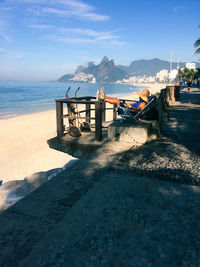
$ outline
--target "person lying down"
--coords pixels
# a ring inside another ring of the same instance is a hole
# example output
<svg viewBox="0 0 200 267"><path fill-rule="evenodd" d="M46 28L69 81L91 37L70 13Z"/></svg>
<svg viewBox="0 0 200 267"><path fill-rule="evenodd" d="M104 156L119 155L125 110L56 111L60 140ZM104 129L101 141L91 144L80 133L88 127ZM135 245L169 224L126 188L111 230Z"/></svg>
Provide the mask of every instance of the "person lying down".
<svg viewBox="0 0 200 267"><path fill-rule="evenodd" d="M150 93L148 89L145 89L141 92L137 92L137 94L139 97L139 101L135 102L125 102L124 104L128 107L135 112L139 112L141 110L145 107L149 100L149 97ZM119 109L120 99L113 97L106 96L104 93L104 89L102 87L97 93L97 100L102 100L111 104L115 104Z"/></svg>

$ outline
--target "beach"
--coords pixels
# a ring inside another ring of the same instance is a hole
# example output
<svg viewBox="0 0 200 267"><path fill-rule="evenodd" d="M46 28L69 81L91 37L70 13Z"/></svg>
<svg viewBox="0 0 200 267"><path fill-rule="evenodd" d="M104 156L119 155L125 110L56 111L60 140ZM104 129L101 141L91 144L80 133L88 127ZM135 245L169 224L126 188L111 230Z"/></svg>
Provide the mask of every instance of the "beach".
<svg viewBox="0 0 200 267"><path fill-rule="evenodd" d="M45 171L56 168L60 168L66 164L72 157L67 154L54 150L50 149L47 144L47 140L55 136L56 136L56 115L55 110L41 112L25 115L13 118L0 120L0 137L1 141L0 152L0 178L4 183L13 180L21 180L35 172Z"/></svg>
<svg viewBox="0 0 200 267"><path fill-rule="evenodd" d="M22 180L26 177L36 172L42 172L57 168L61 168L73 158L69 155L49 148L47 144L47 140L56 136L56 112L54 108L53 110L39 112L0 120L0 138L1 142L0 151L0 179L5 183L12 180ZM159 84L143 84L142 86L146 87L153 93L157 92L167 85ZM124 96L128 99L136 99L137 95L133 94L128 96Z"/></svg>

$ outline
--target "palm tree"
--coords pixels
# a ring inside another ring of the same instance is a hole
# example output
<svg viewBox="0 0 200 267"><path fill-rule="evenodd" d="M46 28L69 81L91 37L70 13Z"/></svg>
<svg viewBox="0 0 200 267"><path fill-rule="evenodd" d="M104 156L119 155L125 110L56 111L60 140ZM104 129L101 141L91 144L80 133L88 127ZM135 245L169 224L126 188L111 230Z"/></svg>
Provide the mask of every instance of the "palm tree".
<svg viewBox="0 0 200 267"><path fill-rule="evenodd" d="M198 47L196 51L195 50L195 54L200 54L200 39L196 40L196 41L194 45L196 47Z"/></svg>
<svg viewBox="0 0 200 267"><path fill-rule="evenodd" d="M188 81L194 81L195 77L195 73L197 73L192 69L184 68L183 70L179 70L177 77L180 79L180 78L185 79Z"/></svg>
<svg viewBox="0 0 200 267"><path fill-rule="evenodd" d="M196 49L195 54L200 54L200 37L199 40L198 38L194 44L195 47L197 47L197 51ZM199 26L200 28L200 25Z"/></svg>

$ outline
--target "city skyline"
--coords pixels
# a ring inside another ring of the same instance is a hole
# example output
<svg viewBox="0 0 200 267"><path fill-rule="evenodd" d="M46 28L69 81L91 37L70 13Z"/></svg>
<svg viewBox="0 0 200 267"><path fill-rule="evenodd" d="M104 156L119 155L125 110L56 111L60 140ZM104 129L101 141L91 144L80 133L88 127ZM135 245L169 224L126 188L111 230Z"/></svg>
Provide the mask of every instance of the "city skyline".
<svg viewBox="0 0 200 267"><path fill-rule="evenodd" d="M129 65L133 60L158 58L164 60L170 61L170 52L173 52L173 61L191 62L198 61L199 57L194 55L194 42L199 38L200 32L198 15L198 11L200 7L200 2L196 0L189 1L183 0L167 1L167 2L155 0L151 1L144 0L140 1L133 1L129 0L123 1L106 0L98 1L86 0L82 1L72 0L5 0L0 3L0 80L31 80L35 81L54 80L67 73L73 72L78 65L82 65L89 61L99 62L104 55L115 60L115 64Z"/></svg>

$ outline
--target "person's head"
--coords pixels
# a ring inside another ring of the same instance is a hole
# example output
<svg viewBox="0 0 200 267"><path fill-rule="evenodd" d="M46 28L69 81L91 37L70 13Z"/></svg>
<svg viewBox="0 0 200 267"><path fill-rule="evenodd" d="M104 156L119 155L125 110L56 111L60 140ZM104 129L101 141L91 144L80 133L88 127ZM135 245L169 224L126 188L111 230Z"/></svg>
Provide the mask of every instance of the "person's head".
<svg viewBox="0 0 200 267"><path fill-rule="evenodd" d="M148 100L150 93L148 89L145 89L141 92L137 92L137 93L139 97L140 101L144 101L144 102L148 103Z"/></svg>

